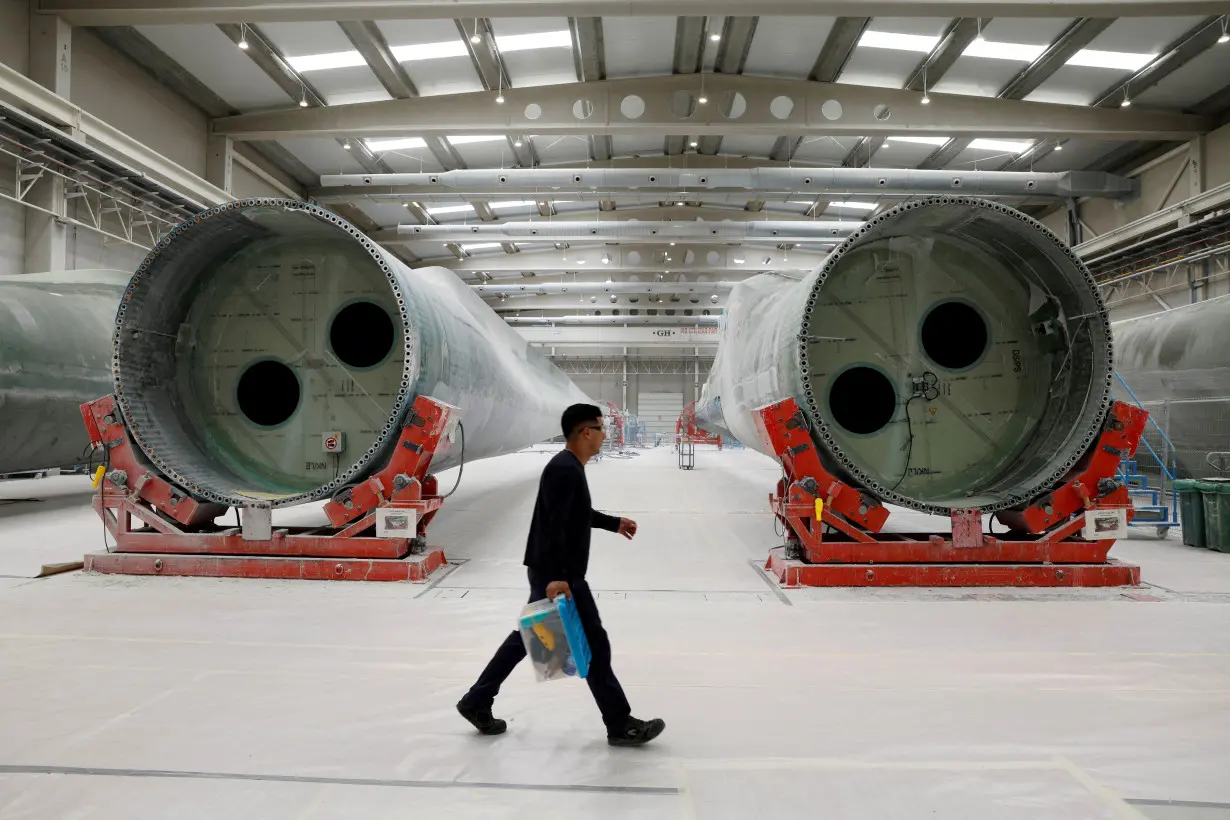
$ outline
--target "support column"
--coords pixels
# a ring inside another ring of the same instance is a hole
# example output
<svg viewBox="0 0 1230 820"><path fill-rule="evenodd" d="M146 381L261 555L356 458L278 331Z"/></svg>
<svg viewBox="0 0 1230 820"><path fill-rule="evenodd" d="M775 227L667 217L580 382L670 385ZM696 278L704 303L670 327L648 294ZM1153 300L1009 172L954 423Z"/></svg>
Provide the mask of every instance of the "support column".
<svg viewBox="0 0 1230 820"><path fill-rule="evenodd" d="M1074 198L1069 198L1067 206L1068 240L1068 244L1073 247L1079 245L1083 240L1081 222L1079 215L1078 204Z"/></svg>
<svg viewBox="0 0 1230 820"><path fill-rule="evenodd" d="M622 370L623 375L621 384L622 388L622 411L628 413L628 366L627 357L628 351L627 347L623 347Z"/></svg>
<svg viewBox="0 0 1230 820"><path fill-rule="evenodd" d="M700 386L699 371L699 348L694 348L694 374L693 397L693 401L699 403L699 390Z"/></svg>
<svg viewBox="0 0 1230 820"><path fill-rule="evenodd" d="M209 183L224 190L229 194L233 192L234 143L231 138L223 136L212 136L208 137L207 152L206 179Z"/></svg>
<svg viewBox="0 0 1230 820"><path fill-rule="evenodd" d="M1205 142L1203 136L1198 136L1189 141L1189 158L1187 166L1189 184L1188 197L1194 197L1204 192L1204 166Z"/></svg>
<svg viewBox="0 0 1230 820"><path fill-rule="evenodd" d="M25 235L24 272L32 272L64 270L68 268L66 210L65 182L60 177L44 174L27 195L27 201L34 206L51 211L54 215L29 208L25 209ZM37 1L31 0L29 62L31 79L61 97L70 100L71 62L71 26L56 16L36 13Z"/></svg>

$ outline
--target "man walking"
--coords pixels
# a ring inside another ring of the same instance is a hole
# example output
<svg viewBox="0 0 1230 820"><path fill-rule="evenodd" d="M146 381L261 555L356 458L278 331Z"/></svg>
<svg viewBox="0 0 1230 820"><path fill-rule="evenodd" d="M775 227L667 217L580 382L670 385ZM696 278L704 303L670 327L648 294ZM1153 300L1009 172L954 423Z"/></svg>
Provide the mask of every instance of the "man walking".
<svg viewBox="0 0 1230 820"><path fill-rule="evenodd" d="M638 528L632 520L610 516L592 509L584 466L601 448L605 434L601 409L593 405L577 404L566 409L560 422L567 443L564 450L552 458L542 473L524 563L528 570L531 602L564 594L574 601L590 647L592 656L586 680L606 724L608 743L613 746L637 746L655 739L666 726L661 719L642 721L631 716L631 709L611 666L611 648L586 577L592 527L618 533L631 540ZM492 717L492 706L500 687L527 653L520 632L515 629L505 640L473 686L457 705L458 711L485 736L505 733L506 721Z"/></svg>

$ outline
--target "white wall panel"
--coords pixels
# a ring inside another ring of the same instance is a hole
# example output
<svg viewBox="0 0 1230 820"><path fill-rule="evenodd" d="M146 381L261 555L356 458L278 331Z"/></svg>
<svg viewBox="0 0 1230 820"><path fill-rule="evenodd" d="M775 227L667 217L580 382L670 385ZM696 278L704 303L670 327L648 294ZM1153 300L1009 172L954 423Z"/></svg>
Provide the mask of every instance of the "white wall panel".
<svg viewBox="0 0 1230 820"><path fill-rule="evenodd" d="M29 0L0 0L0 62L24 74L28 74L29 24Z"/></svg>
<svg viewBox="0 0 1230 820"><path fill-rule="evenodd" d="M645 376L637 379L644 384L638 385L636 412L640 421L644 424L650 436L661 434L664 438L672 438L685 401L683 392L659 392L648 389L654 382L661 382L668 379L677 382L682 381L683 377L663 377Z"/></svg>
<svg viewBox="0 0 1230 820"><path fill-rule="evenodd" d="M73 31L73 51L71 84L73 102L194 173L203 176L205 172L206 154L207 118L201 111L160 84L132 61L103 43L87 30L76 27Z"/></svg>

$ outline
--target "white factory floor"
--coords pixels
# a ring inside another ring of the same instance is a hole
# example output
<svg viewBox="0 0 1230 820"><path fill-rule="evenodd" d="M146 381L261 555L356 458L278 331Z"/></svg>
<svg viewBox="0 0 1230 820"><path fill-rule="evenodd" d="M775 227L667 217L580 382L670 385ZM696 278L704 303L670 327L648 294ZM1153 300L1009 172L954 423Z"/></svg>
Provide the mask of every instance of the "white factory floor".
<svg viewBox="0 0 1230 820"><path fill-rule="evenodd" d="M40 567L101 548L101 526L88 507L88 484L79 476L0 484L0 498L40 497L46 501L0 505L0 819L20 818L484 818L560 816L710 820L742 818L1140 818L1199 820L1230 817L1230 557L1144 536L1117 545L1111 555L1141 563L1146 586L1136 590L776 590L756 567L776 538L765 506L777 467L754 452L699 449L695 471L678 471L668 449L591 464L588 472L596 506L639 521L636 541L596 533L590 574L615 650L615 666L638 716L665 718L665 734L645 749L610 749L586 687L575 680L536 684L528 666L519 668L496 704L510 731L497 739L477 736L452 708L512 625L526 594L521 555L543 453L522 453L472 465L430 532L458 564L432 586L90 576L75 572L33 580Z"/></svg>

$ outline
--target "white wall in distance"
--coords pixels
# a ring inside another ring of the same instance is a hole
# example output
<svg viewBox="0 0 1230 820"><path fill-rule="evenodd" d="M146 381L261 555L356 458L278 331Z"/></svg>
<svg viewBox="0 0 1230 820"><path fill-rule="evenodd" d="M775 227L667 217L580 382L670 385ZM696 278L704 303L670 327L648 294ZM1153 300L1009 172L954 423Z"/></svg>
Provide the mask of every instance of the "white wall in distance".
<svg viewBox="0 0 1230 820"><path fill-rule="evenodd" d="M275 197L284 198L286 195L238 163L234 163L232 173L232 187L231 194L237 199L253 197Z"/></svg>
<svg viewBox="0 0 1230 820"><path fill-rule="evenodd" d="M24 207L5 199L0 199L0 274L15 274L24 272L25 211ZM12 196L14 192L14 166L6 157L0 156L0 193Z"/></svg>
<svg viewBox="0 0 1230 820"><path fill-rule="evenodd" d="M80 227L70 226L68 230L66 259L69 269L80 270L107 269L134 272L149 251L130 244L104 236L94 231Z"/></svg>
<svg viewBox="0 0 1230 820"><path fill-rule="evenodd" d="M72 34L73 49L71 86L73 102L193 173L204 177L206 170L206 142L208 122L204 113L166 88L125 56L109 47L87 30L75 27Z"/></svg>
<svg viewBox="0 0 1230 820"><path fill-rule="evenodd" d="M26 75L29 71L29 0L0 0L0 62Z"/></svg>

